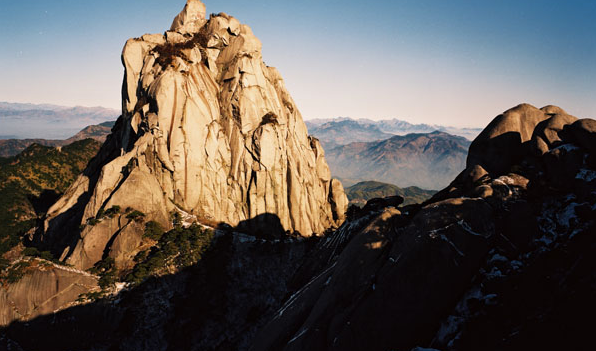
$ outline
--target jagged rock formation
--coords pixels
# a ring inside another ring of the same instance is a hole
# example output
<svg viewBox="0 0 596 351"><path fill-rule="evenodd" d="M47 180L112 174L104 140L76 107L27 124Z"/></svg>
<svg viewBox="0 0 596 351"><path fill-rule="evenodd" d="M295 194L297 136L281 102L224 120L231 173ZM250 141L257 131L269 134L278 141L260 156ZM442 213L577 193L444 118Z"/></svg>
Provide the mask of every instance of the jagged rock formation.
<svg viewBox="0 0 596 351"><path fill-rule="evenodd" d="M341 183L332 181L322 148L317 139L309 137L304 123L277 70L264 64L261 55L261 44L249 27L224 13L205 18L205 7L200 1L190 0L164 35L154 34L128 40L122 52L122 60L125 70L122 92L123 113L98 155L67 193L49 210L43 240L75 267L87 268L107 255L115 258L121 268L136 254L135 248L141 245L140 231L119 216L106 219L98 225L79 228L102 210L113 206L130 207L143 212L150 219L170 228L169 214L175 210L183 210L208 223L222 222L256 232L273 226L305 236L322 233L342 222L347 202Z"/></svg>

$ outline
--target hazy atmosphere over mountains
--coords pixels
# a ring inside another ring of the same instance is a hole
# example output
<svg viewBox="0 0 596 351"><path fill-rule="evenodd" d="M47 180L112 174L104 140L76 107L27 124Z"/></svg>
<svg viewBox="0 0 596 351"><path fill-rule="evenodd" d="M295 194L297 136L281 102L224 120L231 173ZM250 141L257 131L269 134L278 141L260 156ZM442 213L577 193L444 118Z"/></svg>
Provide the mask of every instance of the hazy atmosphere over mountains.
<svg viewBox="0 0 596 351"><path fill-rule="evenodd" d="M334 350L343 351L592 350L596 284L596 120L588 118L594 111L594 43L590 41L596 5L579 1L503 2L480 4L461 1L279 2L144 1L106 2L11 2L0 11L2 38L0 97L4 100L96 105L119 93L121 110L1 102L0 125L9 139L0 139L0 180L0 350L162 351L185 350ZM120 54L118 80L114 79L111 58ZM544 101L566 102L573 112ZM308 114L319 119L303 120L302 103Z"/></svg>
<svg viewBox="0 0 596 351"><path fill-rule="evenodd" d="M401 118L413 123L481 127L506 108L525 101L539 107L552 103L569 108L571 114L595 117L596 75L596 45L594 41L596 4L586 0L544 0L483 2L430 0L425 2L384 0L358 1L335 1L205 0L209 11L231 13L249 25L262 41L267 64L277 67L285 78L289 89L306 119L342 116L380 119ZM129 38L148 33L160 33L171 24L171 15L179 10L181 1L148 0L60 1L29 0L26 6L19 2L4 2L0 14L0 66L3 70L0 100L64 105L103 106L120 110L121 58L122 43ZM362 45L370 49L355 50L355 45Z"/></svg>
<svg viewBox="0 0 596 351"><path fill-rule="evenodd" d="M0 139L67 139L84 128L90 125L94 125L109 121L113 121L121 114L117 110L100 107L69 107L43 104L45 105L0 102L0 123L2 126L0 133Z"/></svg>
<svg viewBox="0 0 596 351"><path fill-rule="evenodd" d="M336 147L325 152L332 174L341 179L349 179L353 181L372 180L388 182L402 187L417 186L426 189L439 189L448 185L455 176L465 168L465 162L470 141L462 137L458 137L440 132L424 134L410 134L403 136L394 136L385 140L369 142L358 142Z"/></svg>

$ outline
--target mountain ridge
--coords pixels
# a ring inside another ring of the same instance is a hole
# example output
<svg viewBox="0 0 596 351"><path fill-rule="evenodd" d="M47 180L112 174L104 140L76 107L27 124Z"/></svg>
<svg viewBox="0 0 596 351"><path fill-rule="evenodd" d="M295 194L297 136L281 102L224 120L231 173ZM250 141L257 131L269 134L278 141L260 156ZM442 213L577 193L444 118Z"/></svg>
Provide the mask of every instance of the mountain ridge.
<svg viewBox="0 0 596 351"><path fill-rule="evenodd" d="M0 157L6 157L15 156L33 144L55 147L64 146L72 143L76 141L90 138L103 143L111 131L111 129L115 123L114 121L108 121L95 125L91 125L84 128L71 137L62 140L40 139L0 139Z"/></svg>
<svg viewBox="0 0 596 351"><path fill-rule="evenodd" d="M442 132L436 131L431 133L415 133L402 136L394 136L385 140L369 142L356 142L340 146L327 151L327 158L333 176L339 178L364 179L389 182L400 187L415 186L425 189L439 189L447 185L453 177L465 168L465 161L470 143L467 139Z"/></svg>
<svg viewBox="0 0 596 351"><path fill-rule="evenodd" d="M356 141L368 141L379 140L387 138L387 134L392 135L403 135L413 133L429 133L435 131L441 131L458 136L462 136L469 140L473 140L482 130L482 128L466 127L458 127L424 124L414 124L397 118L380 120L374 120L363 118L355 119L348 117L335 117L337 118L319 119L313 119L305 121L309 130L313 135L334 143L334 145L344 145L340 140L335 140L325 133L329 130L345 124L347 122L354 126L359 126L362 128L377 128L379 136L375 139L361 140L353 140ZM349 139L350 135L342 135L343 138ZM354 127L354 132L357 136L358 129ZM348 131L344 130L344 133Z"/></svg>
<svg viewBox="0 0 596 351"><path fill-rule="evenodd" d="M60 140L68 138L87 126L99 124L103 122L113 120L120 115L120 111L103 107L65 106L42 104L16 103L0 102L0 122L3 126L2 135L16 137L10 139L49 139Z"/></svg>

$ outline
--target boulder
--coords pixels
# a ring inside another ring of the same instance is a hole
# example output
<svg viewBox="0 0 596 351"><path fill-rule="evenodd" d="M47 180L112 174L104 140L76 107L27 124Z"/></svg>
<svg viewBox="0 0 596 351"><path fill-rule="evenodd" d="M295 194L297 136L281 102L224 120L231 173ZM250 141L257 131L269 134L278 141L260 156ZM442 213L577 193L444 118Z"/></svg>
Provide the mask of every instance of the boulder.
<svg viewBox="0 0 596 351"><path fill-rule="evenodd" d="M528 104L521 104L511 109L496 117L480 134L470 145L467 161L467 168L479 164L490 173L496 175L500 175L508 172L512 166L521 160L523 156L522 144L531 140L535 127L541 122L551 117L542 110ZM546 109L552 111L554 107Z"/></svg>
<svg viewBox="0 0 596 351"><path fill-rule="evenodd" d="M576 121L572 124L565 128L565 131L569 136L570 141L574 142L586 149L593 155L596 155L596 120L587 118L585 119L581 119Z"/></svg>
<svg viewBox="0 0 596 351"><path fill-rule="evenodd" d="M534 130L531 141L531 144L534 154L538 155L542 155L549 151L550 149L559 145L562 141L562 140L559 134L564 128L567 125L574 123L577 119L576 117L565 114L563 110L559 110L562 112L553 115L549 118L539 123ZM548 109L548 111L558 111L553 109Z"/></svg>
<svg viewBox="0 0 596 351"><path fill-rule="evenodd" d="M390 206L396 208L404 202L404 198L398 195L390 196L382 198L375 198L368 200L362 210L364 212L376 211Z"/></svg>

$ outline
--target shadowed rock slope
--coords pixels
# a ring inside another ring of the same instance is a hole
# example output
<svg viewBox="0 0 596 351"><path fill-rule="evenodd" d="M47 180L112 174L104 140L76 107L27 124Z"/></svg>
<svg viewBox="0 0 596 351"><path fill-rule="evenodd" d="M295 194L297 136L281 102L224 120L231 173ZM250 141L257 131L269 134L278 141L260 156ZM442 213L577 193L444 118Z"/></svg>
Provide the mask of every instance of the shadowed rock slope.
<svg viewBox="0 0 596 351"><path fill-rule="evenodd" d="M468 350L587 349L592 342L588 322L596 311L596 254L596 121L588 119L578 120L552 105L539 110L529 105L520 105L497 117L472 144L467 168L445 189L421 206L391 207L351 213L347 222L318 245L319 260L313 260L302 270L304 286L294 293L255 339L252 350L409 350L417 346L436 348L442 350Z"/></svg>
<svg viewBox="0 0 596 351"><path fill-rule="evenodd" d="M70 264L86 270L107 255L114 258L118 267L126 267L137 253L142 233L131 227L121 227L118 218L107 219L98 225L86 226L87 220L114 206L133 208L145 214L145 219L158 222L166 229L171 229L170 212L181 210L198 217L201 222L215 224L222 222L235 226L243 222L248 232L271 231L272 224L266 219L275 218L281 223L277 235L287 231L306 236L323 233L327 229L341 224L347 203L341 183L331 178L322 147L317 140L308 136L304 123L277 70L264 64L261 55L261 43L253 34L250 28L224 13L205 18L205 6L199 1L190 0L165 34L148 34L127 41L122 53L125 72L122 90L122 114L96 158L60 200L50 209L41 240Z"/></svg>

